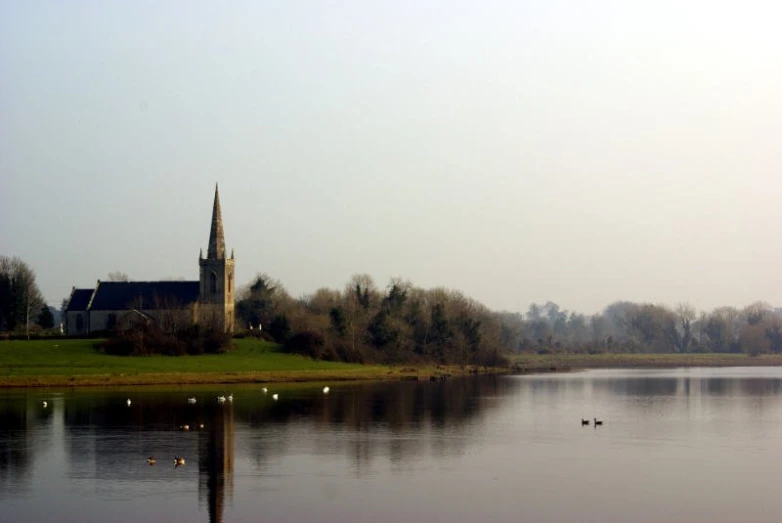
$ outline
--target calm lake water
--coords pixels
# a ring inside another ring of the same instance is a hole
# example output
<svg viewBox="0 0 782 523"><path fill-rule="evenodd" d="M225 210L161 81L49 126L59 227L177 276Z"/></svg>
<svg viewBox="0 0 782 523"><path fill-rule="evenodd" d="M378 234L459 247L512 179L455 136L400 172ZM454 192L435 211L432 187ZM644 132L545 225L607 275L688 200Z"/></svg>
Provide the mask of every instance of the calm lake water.
<svg viewBox="0 0 782 523"><path fill-rule="evenodd" d="M324 396L321 385L273 386L266 396L259 386L230 386L58 391L0 390L0 521L7 522L364 522L519 522L593 521L598 522L782 522L782 367L662 370L600 370L560 375L480 377L447 381L336 385ZM582 426L581 418L603 418L603 426ZM218 404L217 395L233 393L233 402ZM174 467L173 456L185 456L185 466ZM147 456L156 456L157 464L148 466Z"/></svg>

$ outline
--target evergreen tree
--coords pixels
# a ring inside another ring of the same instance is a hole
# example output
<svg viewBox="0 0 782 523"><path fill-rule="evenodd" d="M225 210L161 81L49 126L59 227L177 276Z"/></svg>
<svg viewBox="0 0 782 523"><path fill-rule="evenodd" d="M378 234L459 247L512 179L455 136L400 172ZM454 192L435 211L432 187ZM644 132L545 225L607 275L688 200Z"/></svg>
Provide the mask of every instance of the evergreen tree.
<svg viewBox="0 0 782 523"><path fill-rule="evenodd" d="M52 313L48 305L44 305L41 309L37 317L36 322L39 325L44 329L50 329L54 327L54 318Z"/></svg>

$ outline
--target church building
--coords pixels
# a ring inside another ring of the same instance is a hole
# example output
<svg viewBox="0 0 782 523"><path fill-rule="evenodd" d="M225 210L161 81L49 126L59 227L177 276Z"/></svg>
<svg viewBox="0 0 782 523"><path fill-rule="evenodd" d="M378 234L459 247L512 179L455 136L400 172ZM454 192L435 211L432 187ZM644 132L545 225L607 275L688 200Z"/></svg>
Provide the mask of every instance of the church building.
<svg viewBox="0 0 782 523"><path fill-rule="evenodd" d="M160 281L102 282L98 280L94 289L72 289L64 320L66 334L74 336L83 336L103 332L116 327L131 326L140 322L155 322L165 331L173 331L196 323L233 333L235 321L234 308L234 280L235 260L232 251L230 259L226 255L223 225L218 190L216 186L207 256L199 255L199 281Z"/></svg>

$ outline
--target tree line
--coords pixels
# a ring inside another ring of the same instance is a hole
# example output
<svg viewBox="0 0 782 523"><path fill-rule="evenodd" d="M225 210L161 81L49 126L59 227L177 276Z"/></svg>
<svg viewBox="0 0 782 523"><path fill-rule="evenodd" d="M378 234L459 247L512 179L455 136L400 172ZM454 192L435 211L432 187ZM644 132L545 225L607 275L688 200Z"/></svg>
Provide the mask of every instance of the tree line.
<svg viewBox="0 0 782 523"><path fill-rule="evenodd" d="M340 289L321 288L312 293L296 298L291 296L280 282L264 274L260 274L239 292L236 304L237 330L262 335L284 344L287 350L332 360L397 362L418 361L465 364L488 364L500 361L505 352L551 353L556 352L589 353L617 352L680 353L706 352L759 354L782 353L782 311L760 301L741 308L727 306L700 312L685 302L672 307L658 304L616 301L597 314L586 315L566 310L555 303L532 304L525 313L495 311L458 291L444 288L422 289L400 278L393 279L382 289L366 274L355 275ZM19 258L0 256L0 332L23 333L28 326L51 329L54 319L35 282L35 272ZM117 271L109 278L127 282L128 276Z"/></svg>
<svg viewBox="0 0 782 523"><path fill-rule="evenodd" d="M743 353L754 354L782 352L782 310L775 309L765 302L756 302L741 309L729 306L719 307L709 312L697 310L689 304L681 303L673 307L657 304L620 301L608 305L600 314L585 315L567 311L554 303L532 304L525 315L506 313L502 324L511 329L507 338L509 345L519 351L555 352L562 351L595 353L606 352L688 353L710 352L719 353Z"/></svg>
<svg viewBox="0 0 782 523"><path fill-rule="evenodd" d="M402 279L393 279L385 289L379 289L369 275L354 275L343 289L321 289L297 299L291 297L279 282L265 275L259 275L239 296L236 306L237 320L241 326L258 332L258 325L271 339L284 344L285 350L324 359L357 362L375 361L391 363L429 361L442 363L494 365L503 363L503 345L500 317L478 302L457 291L440 288L427 290L419 288Z"/></svg>
<svg viewBox="0 0 782 523"><path fill-rule="evenodd" d="M392 279L385 289L379 289L368 275L354 275L342 289L323 288L297 299L290 296L279 281L261 273L238 295L237 319L245 328L261 326L270 338L286 345L292 351L328 359L395 362L422 360L450 363L489 363L505 352L550 353L693 353L700 352L757 354L782 352L782 311L760 301L740 309L727 306L704 312L684 303L671 307L659 304L616 301L597 314L587 315L569 311L552 302L531 305L525 313L494 311L458 291L441 288L421 289L402 279Z"/></svg>

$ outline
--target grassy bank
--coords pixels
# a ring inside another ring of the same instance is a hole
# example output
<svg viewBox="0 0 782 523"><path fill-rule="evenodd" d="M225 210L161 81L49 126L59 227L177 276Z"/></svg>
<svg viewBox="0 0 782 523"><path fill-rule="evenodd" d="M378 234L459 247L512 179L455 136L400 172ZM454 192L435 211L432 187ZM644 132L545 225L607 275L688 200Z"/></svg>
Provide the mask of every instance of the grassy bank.
<svg viewBox="0 0 782 523"><path fill-rule="evenodd" d="M768 355L753 356L742 354L600 354L594 355L582 354L578 355L568 354L536 355L515 355L510 358L515 369L522 372L561 371L594 368L663 368L686 367L717 367L740 366L777 366L782 365L782 355Z"/></svg>
<svg viewBox="0 0 782 523"><path fill-rule="evenodd" d="M235 348L227 354L174 357L161 356L131 357L109 356L94 350L95 340L61 340L0 341L0 387L141 385L162 384L233 383L379 379L403 379L409 377L428 379L431 375L461 373L463 369L434 367L397 367L378 365L365 365L318 361L299 356L281 353L277 345L252 339L234 340Z"/></svg>

